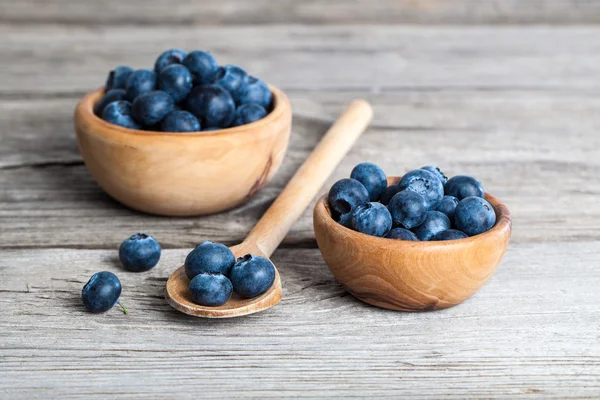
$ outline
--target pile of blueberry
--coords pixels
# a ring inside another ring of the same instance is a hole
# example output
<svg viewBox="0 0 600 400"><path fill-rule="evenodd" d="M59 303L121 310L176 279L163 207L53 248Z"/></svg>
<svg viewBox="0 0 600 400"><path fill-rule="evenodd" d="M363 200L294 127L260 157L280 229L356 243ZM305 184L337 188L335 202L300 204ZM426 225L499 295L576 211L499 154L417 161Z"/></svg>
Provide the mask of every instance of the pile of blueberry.
<svg viewBox="0 0 600 400"><path fill-rule="evenodd" d="M229 300L233 291L243 298L251 298L266 292L274 282L275 272L273 264L265 258L249 254L236 260L232 252L226 246L206 241L197 246L185 259L185 272L190 280L189 287L191 298L198 304L205 306L220 306ZM128 311L119 301L122 289L121 282L116 275L108 271L95 273L83 288L82 299L85 306L90 312L97 313L108 311L116 304L120 305L124 313ZM119 259L126 270L134 272L142 272L150 270L158 263L161 253L161 246L152 236L139 232L125 240L119 248Z"/></svg>
<svg viewBox="0 0 600 400"><path fill-rule="evenodd" d="M243 125L262 119L268 114L272 104L272 94L265 82L248 74L243 68L235 65L219 66L214 57L210 53L198 50L188 53L178 49L171 49L162 53L157 59L153 70L147 69L134 70L127 66L119 66L109 73L105 87L105 95L94 105L94 113L110 123L133 129L142 129L154 131L178 132L208 131Z"/></svg>
<svg viewBox="0 0 600 400"><path fill-rule="evenodd" d="M476 235L488 231L496 223L496 215L492 206L484 198L484 191L481 183L472 177L461 175L448 179L436 166L427 166L407 172L397 184L388 186L386 175L380 167L371 163L360 163L352 170L351 177L337 181L331 188L328 195L328 204L334 219L341 224L356 231L374 236L403 240L424 241L454 240Z"/></svg>

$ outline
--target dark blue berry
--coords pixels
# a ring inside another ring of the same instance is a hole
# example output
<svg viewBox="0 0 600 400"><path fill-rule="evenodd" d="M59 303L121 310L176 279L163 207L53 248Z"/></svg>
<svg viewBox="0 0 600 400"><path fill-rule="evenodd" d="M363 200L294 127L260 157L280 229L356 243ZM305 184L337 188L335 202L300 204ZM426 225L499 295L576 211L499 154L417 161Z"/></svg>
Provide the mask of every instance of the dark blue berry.
<svg viewBox="0 0 600 400"><path fill-rule="evenodd" d="M453 229L450 229L443 231L433 236L430 240L433 241L439 241L454 240L466 238L469 236L465 234L465 233L459 230Z"/></svg>
<svg viewBox="0 0 600 400"><path fill-rule="evenodd" d="M196 116L201 122L204 127L219 127L224 128L229 127L233 119L235 112L235 104L231 96L228 91L217 85L207 85L205 86L198 86L194 88L187 98L186 103L186 109Z"/></svg>
<svg viewBox="0 0 600 400"><path fill-rule="evenodd" d="M214 82L219 68L215 58L209 53L199 50L190 52L184 59L183 63L193 75L195 84L210 84Z"/></svg>
<svg viewBox="0 0 600 400"><path fill-rule="evenodd" d="M114 89L125 89L128 79L134 70L130 67L126 66L117 66L114 70L110 71L106 81L105 87L106 91Z"/></svg>
<svg viewBox="0 0 600 400"><path fill-rule="evenodd" d="M484 190L482 184L477 180L470 176L458 175L449 179L445 185L445 194L456 197L459 201L467 197L475 196L484 198Z"/></svg>
<svg viewBox="0 0 600 400"><path fill-rule="evenodd" d="M494 210L490 203L480 197L475 196L471 196L460 201L455 211L455 226L469 236L473 236L487 231L494 226L496 219L496 215Z"/></svg>
<svg viewBox="0 0 600 400"><path fill-rule="evenodd" d="M109 103L120 100L125 100L125 89L113 89L107 91L104 95L94 106L93 110L95 115L101 117L104 109Z"/></svg>
<svg viewBox="0 0 600 400"><path fill-rule="evenodd" d="M389 211L386 206L375 202L370 202L357 207L353 213L352 218L352 228L357 231L372 236L384 237L392 228L392 219Z"/></svg>
<svg viewBox="0 0 600 400"><path fill-rule="evenodd" d="M192 89L193 85L193 78L191 73L185 66L178 64L172 64L162 69L158 76L158 88L171 96L176 104L177 103L185 99L186 97Z"/></svg>
<svg viewBox="0 0 600 400"><path fill-rule="evenodd" d="M93 313L99 313L108 311L118 302L122 289L121 282L115 274L107 271L103 271L94 274L82 289L82 300L87 310Z"/></svg>
<svg viewBox="0 0 600 400"><path fill-rule="evenodd" d="M219 68L216 75L215 81L214 83L229 91L234 98L237 98L244 90L244 86L247 84L248 76L247 72L241 67L234 65L226 65Z"/></svg>
<svg viewBox="0 0 600 400"><path fill-rule="evenodd" d="M438 177L443 185L447 182L448 178L447 177L437 166L428 165L426 166L421 167L421 169L431 172Z"/></svg>
<svg viewBox="0 0 600 400"><path fill-rule="evenodd" d="M428 241L435 235L446 230L450 229L451 223L448 217L444 214L438 211L429 211L427 214L425 219L422 224L421 224L412 230L418 238L422 241Z"/></svg>
<svg viewBox="0 0 600 400"><path fill-rule="evenodd" d="M141 125L136 121L132 115L132 105L127 101L122 100L109 103L104 109L102 115L102 119L110 123L121 126L131 129L141 129Z"/></svg>
<svg viewBox="0 0 600 400"><path fill-rule="evenodd" d="M201 273L211 272L214 273L220 273L226 276L229 276L231 269L235 262L235 257L229 248L221 244L213 243L209 241L204 241L188 254L184 263L186 275L191 279Z"/></svg>
<svg viewBox="0 0 600 400"><path fill-rule="evenodd" d="M223 129L219 127L204 127L203 126L202 131L217 131Z"/></svg>
<svg viewBox="0 0 600 400"><path fill-rule="evenodd" d="M430 172L425 170L420 169L411 171L404 175L398 185L401 190L405 190L412 191L421 195L425 199L428 210L436 210L444 195L444 188L441 182L437 176Z"/></svg>
<svg viewBox="0 0 600 400"><path fill-rule="evenodd" d="M232 284L227 277L220 273L215 273L207 272L196 275L189 283L189 291L194 303L204 306L216 307L225 304L230 298L232 294L233 288Z"/></svg>
<svg viewBox="0 0 600 400"><path fill-rule="evenodd" d="M258 296L267 291L272 285L275 279L275 269L272 263L267 259L263 257L248 254L243 257L239 258L231 270L230 280L233 286L233 290L242 298L250 298Z"/></svg>
<svg viewBox="0 0 600 400"><path fill-rule="evenodd" d="M416 192L404 190L393 196L388 205L388 209L392 217L393 223L396 226L403 227L407 229L410 229L421 224L425 220L427 212L427 205L424 197Z"/></svg>
<svg viewBox="0 0 600 400"><path fill-rule="evenodd" d="M239 126L251 123L259 120L265 117L267 114L266 110L261 106L254 103L240 105L236 110L234 120L231 126Z"/></svg>
<svg viewBox="0 0 600 400"><path fill-rule="evenodd" d="M272 94L267 84L263 81L255 77L249 76L245 85L241 89L236 92L236 96L234 99L238 105L255 103L260 105L267 110L270 108L272 100Z"/></svg>
<svg viewBox="0 0 600 400"><path fill-rule="evenodd" d="M365 187L369 193L370 201L377 201L382 193L387 187L387 179L383 170L373 163L363 162L354 167L351 173L351 178L361 182Z"/></svg>
<svg viewBox="0 0 600 400"><path fill-rule="evenodd" d="M459 201L456 197L452 196L444 196L438 207L437 211L444 213L452 222L454 219L454 215L457 204L458 205Z"/></svg>
<svg viewBox="0 0 600 400"><path fill-rule="evenodd" d="M353 212L348 212L350 213L342 214L337 214L336 212L336 218L334 218L338 223L348 228L349 228L353 229L352 224Z"/></svg>
<svg viewBox="0 0 600 400"><path fill-rule="evenodd" d="M379 198L379 200L382 204L387 205L388 205L392 197L397 194L400 190L399 186L395 184L389 186L383 190Z"/></svg>
<svg viewBox="0 0 600 400"><path fill-rule="evenodd" d="M129 101L132 102L140 95L150 92L156 89L157 83L157 76L154 71L147 69L141 69L133 72L129 77L127 81L126 88L126 96Z"/></svg>
<svg viewBox="0 0 600 400"><path fill-rule="evenodd" d="M185 51L178 49L171 49L162 53L157 59L155 63L154 70L158 75L162 70L168 66L175 64L181 64L187 54Z"/></svg>
<svg viewBox="0 0 600 400"><path fill-rule="evenodd" d="M386 236L386 238L400 240L415 241L419 241L419 240L415 234L409 230L402 228L393 228Z"/></svg>
<svg viewBox="0 0 600 400"><path fill-rule="evenodd" d="M367 189L359 182L353 179L345 178L336 182L330 189L328 195L328 204L331 211L335 218L342 214L352 213L357 207L366 203L369 201L369 195Z"/></svg>
<svg viewBox="0 0 600 400"><path fill-rule="evenodd" d="M154 267L159 261L161 253L161 248L159 244L152 236L142 233L136 233L121 243L119 250L119 258L125 269L134 272L140 272L147 271Z"/></svg>
<svg viewBox="0 0 600 400"><path fill-rule="evenodd" d="M180 110L175 110L170 113L165 117L161 123L161 130L165 132L191 132L200 131L201 127L200 123L196 117L188 111Z"/></svg>
<svg viewBox="0 0 600 400"><path fill-rule="evenodd" d="M174 103L172 97L166 93L161 91L154 91L138 96L133 103L132 111L136 120L147 126L151 126L159 123L170 113L174 110Z"/></svg>

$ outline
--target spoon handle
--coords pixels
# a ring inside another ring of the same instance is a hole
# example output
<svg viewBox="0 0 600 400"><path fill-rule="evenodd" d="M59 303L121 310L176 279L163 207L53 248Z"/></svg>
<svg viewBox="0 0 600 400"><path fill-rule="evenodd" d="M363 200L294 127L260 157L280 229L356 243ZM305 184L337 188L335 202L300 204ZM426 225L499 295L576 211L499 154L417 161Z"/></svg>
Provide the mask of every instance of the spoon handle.
<svg viewBox="0 0 600 400"><path fill-rule="evenodd" d="M292 226L298 219L334 170L367 127L373 117L373 110L369 103L364 100L354 100L330 128L307 159L288 183L284 189L248 235L243 244L249 247L256 247L268 257L272 254L284 238Z"/></svg>

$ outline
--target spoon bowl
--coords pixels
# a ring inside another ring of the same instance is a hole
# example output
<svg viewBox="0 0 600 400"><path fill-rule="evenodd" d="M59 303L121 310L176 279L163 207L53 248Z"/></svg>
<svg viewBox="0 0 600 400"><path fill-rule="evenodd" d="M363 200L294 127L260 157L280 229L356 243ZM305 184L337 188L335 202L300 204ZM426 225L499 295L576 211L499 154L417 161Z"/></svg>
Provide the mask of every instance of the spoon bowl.
<svg viewBox="0 0 600 400"><path fill-rule="evenodd" d="M509 242L511 231L511 215L506 206L490 194L486 194L485 198L493 207L497 217L495 225L487 232L464 239L445 241L405 241L369 236L342 226L332 218L325 195L317 202L313 215L315 236L324 260L335 277L352 295L369 304L388 309L406 311L425 311L451 307L464 301L480 289L492 275L501 261ZM389 177L388 182L394 185L401 177Z"/></svg>

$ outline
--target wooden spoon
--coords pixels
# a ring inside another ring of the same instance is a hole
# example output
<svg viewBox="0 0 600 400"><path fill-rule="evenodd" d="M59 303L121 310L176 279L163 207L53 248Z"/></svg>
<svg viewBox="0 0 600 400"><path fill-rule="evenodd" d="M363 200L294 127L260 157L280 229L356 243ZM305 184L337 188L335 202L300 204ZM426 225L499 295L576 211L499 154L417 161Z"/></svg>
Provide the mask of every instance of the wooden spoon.
<svg viewBox="0 0 600 400"><path fill-rule="evenodd" d="M371 121L373 113L371 106L365 100L354 100L328 131L311 154L242 243L230 248L236 257L252 254L269 258L330 175ZM281 281L277 269L274 283L268 291L257 297L249 299L243 299L235 295L224 305L217 307L206 307L194 303L190 297L188 288L189 282L183 265L168 278L165 295L168 303L177 310L193 316L212 318L228 318L250 314L270 308L280 301L282 294Z"/></svg>

